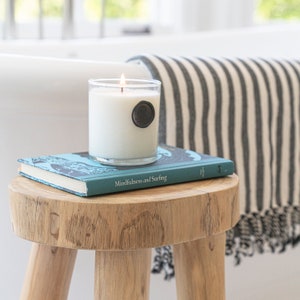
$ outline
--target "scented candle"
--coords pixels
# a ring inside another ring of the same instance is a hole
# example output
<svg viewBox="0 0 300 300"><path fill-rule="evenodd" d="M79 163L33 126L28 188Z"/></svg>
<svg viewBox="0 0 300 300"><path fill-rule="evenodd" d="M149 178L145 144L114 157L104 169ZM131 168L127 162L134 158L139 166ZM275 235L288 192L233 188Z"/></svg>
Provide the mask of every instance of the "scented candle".
<svg viewBox="0 0 300 300"><path fill-rule="evenodd" d="M140 165L155 162L158 143L158 130L159 116L160 94L160 82L155 80L119 79L91 79L89 82L89 154L96 159L103 163L115 165Z"/></svg>

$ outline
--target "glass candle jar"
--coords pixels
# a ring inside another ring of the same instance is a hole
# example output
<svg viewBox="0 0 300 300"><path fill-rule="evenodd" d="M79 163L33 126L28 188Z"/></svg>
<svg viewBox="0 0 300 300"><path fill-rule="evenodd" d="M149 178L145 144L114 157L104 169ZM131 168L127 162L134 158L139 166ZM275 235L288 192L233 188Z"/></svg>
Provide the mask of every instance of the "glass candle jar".
<svg viewBox="0 0 300 300"><path fill-rule="evenodd" d="M161 85L160 81L155 80L121 79L93 79L89 80L89 154L95 159L102 163L112 165L140 165L152 163L157 159L158 135L160 96L160 91Z"/></svg>

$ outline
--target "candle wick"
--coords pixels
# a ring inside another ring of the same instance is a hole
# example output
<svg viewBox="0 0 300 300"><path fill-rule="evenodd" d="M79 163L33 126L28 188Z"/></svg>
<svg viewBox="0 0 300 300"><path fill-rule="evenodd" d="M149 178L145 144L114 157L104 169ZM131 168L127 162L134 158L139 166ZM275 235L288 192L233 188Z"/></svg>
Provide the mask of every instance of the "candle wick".
<svg viewBox="0 0 300 300"><path fill-rule="evenodd" d="M124 89L125 88L121 87L121 93L123 93Z"/></svg>

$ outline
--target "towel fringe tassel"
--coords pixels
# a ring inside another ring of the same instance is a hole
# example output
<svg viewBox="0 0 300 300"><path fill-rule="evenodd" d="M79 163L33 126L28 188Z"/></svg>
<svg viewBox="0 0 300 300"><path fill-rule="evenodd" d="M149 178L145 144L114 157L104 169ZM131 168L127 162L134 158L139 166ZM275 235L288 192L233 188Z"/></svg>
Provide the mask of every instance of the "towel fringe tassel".
<svg viewBox="0 0 300 300"><path fill-rule="evenodd" d="M225 254L228 256L233 256L235 265L239 265L244 257L250 257L257 253L262 254L267 252L274 253L282 253L286 251L287 246L295 247L300 241L300 208L297 206L287 206L285 207L279 207L270 209L263 214L257 213L253 213L242 215L237 225L232 229L226 232L226 249ZM175 275L175 271L173 259L173 251L171 246L165 246L154 249L156 252L154 258L152 273L158 274L163 273L165 280L171 280Z"/></svg>

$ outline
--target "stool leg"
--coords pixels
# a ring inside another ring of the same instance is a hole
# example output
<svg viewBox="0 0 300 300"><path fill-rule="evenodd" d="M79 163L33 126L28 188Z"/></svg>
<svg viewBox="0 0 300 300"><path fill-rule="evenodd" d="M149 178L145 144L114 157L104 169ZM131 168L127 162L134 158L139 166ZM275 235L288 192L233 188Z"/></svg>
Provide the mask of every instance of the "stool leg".
<svg viewBox="0 0 300 300"><path fill-rule="evenodd" d="M151 262L151 249L141 249L143 250L127 251L96 251L95 272L95 280L94 299L97 300L143 300L149 299L150 272Z"/></svg>
<svg viewBox="0 0 300 300"><path fill-rule="evenodd" d="M67 300L69 288L76 257L77 250L63 248L51 247L51 246L34 243L32 247L29 263L22 291L21 300Z"/></svg>
<svg viewBox="0 0 300 300"><path fill-rule="evenodd" d="M224 264L225 256L225 233L223 233L218 235L181 244L174 245L174 258L176 278L176 284L178 300L225 300L225 268Z"/></svg>

